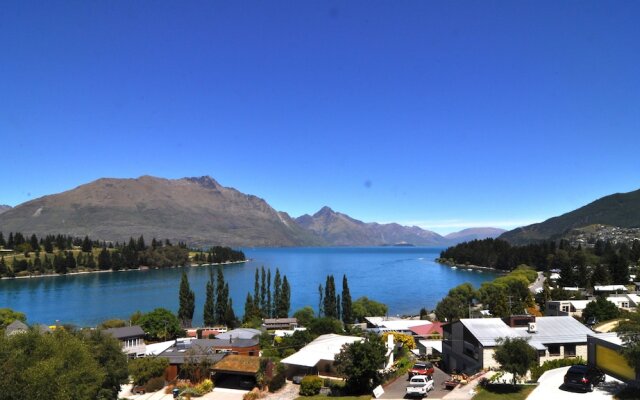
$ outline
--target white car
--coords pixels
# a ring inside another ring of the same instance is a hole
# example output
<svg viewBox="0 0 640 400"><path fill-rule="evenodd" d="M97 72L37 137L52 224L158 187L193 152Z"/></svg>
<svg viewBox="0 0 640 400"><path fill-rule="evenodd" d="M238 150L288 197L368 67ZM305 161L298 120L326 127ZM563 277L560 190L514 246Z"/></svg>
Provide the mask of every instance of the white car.
<svg viewBox="0 0 640 400"><path fill-rule="evenodd" d="M431 376L423 375L414 375L411 379L406 389L406 395L410 397L414 396L423 397L427 395L429 391L434 390L434 382Z"/></svg>

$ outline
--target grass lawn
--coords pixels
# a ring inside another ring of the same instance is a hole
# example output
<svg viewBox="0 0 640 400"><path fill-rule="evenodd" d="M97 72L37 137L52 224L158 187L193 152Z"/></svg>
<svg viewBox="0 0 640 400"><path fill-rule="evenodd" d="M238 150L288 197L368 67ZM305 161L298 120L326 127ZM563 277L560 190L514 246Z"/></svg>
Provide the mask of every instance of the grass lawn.
<svg viewBox="0 0 640 400"><path fill-rule="evenodd" d="M297 398L296 400L304 400L308 399L321 400L370 400L372 396L368 395L358 396L350 396L332 397L321 395L318 395L314 396L302 396Z"/></svg>
<svg viewBox="0 0 640 400"><path fill-rule="evenodd" d="M518 385L514 386L506 384L499 385L495 384L493 385L489 385L484 388L480 388L477 394L473 398L473 400L525 400L531 392L535 389L536 385Z"/></svg>

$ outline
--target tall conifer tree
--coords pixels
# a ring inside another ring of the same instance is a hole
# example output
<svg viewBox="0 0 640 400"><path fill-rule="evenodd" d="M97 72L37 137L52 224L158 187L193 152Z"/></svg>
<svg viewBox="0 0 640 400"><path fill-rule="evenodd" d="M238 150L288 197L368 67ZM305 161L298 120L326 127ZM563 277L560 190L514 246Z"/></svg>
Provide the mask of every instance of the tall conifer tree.
<svg viewBox="0 0 640 400"><path fill-rule="evenodd" d="M183 271L180 285L179 294L179 304L178 317L181 321L183 327L190 327L192 321L195 308L195 294L190 288L186 272Z"/></svg>
<svg viewBox="0 0 640 400"><path fill-rule="evenodd" d="M209 280L206 285L206 301L205 299L203 318L205 326L212 327L215 323L215 314L214 291L214 278L213 273L214 272L210 271L210 276Z"/></svg>
<svg viewBox="0 0 640 400"><path fill-rule="evenodd" d="M281 278L280 274L279 269L276 269L275 277L274 282L274 309L272 317L278 318L282 307Z"/></svg>
<svg viewBox="0 0 640 400"><path fill-rule="evenodd" d="M349 289L346 274L344 276L343 274L342 293L341 299L342 305L342 319L345 324L353 324L352 304L352 300Z"/></svg>
<svg viewBox="0 0 640 400"><path fill-rule="evenodd" d="M281 318L287 318L290 310L290 286L287 279L286 275L285 275L282 282L282 286L280 300L280 311L278 317Z"/></svg>

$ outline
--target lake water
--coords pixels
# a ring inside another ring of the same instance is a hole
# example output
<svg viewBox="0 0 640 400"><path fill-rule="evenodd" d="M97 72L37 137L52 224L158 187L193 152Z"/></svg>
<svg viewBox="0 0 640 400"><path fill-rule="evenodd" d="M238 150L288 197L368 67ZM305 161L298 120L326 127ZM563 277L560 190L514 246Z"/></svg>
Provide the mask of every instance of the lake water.
<svg viewBox="0 0 640 400"><path fill-rule="evenodd" d="M343 274L347 275L352 299L365 296L387 304L391 315L400 314L417 314L421 307L433 308L449 289L464 282L470 282L475 286L496 276L492 273L449 268L434 261L442 249L411 247L373 247L369 248L274 248L244 249L246 255L253 260L246 263L224 266L224 276L229 285L235 311L238 316L242 315L247 292L253 293L255 268L260 266L271 267L273 276L277 267L286 275L291 287L291 312L306 305L317 309L319 300L318 285L324 285L327 274L335 275L337 293L341 291ZM94 325L109 318L128 318L135 310L148 311L159 306L178 311L178 291L181 273L186 270L192 288L196 295L195 324L201 324L206 282L213 267L174 268L158 270L115 272L0 281L0 308L7 307L26 313L29 322L51 324L57 320L82 326Z"/></svg>

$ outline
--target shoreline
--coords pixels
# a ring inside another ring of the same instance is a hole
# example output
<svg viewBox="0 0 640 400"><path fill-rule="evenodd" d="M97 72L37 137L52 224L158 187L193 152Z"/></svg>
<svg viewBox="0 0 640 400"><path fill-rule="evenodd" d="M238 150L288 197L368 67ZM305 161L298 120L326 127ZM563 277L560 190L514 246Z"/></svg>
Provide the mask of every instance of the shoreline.
<svg viewBox="0 0 640 400"><path fill-rule="evenodd" d="M188 267L186 268L196 267L228 265L240 264L252 261L250 259L239 261L230 261L219 263L191 264L186 266L158 267L154 267L142 266L138 268L117 270L95 270L71 272L64 274L51 273L49 274L32 275L9 277L1 277L0 280L32 279L38 278L57 277L77 275L82 275L100 273L111 273L122 272L143 271L163 269L179 268Z"/></svg>
<svg viewBox="0 0 640 400"><path fill-rule="evenodd" d="M452 268L469 269L473 270L488 271L503 274L509 272L502 270L496 268L486 267L470 264L459 264L447 259L436 258L434 261L442 265L448 266Z"/></svg>

